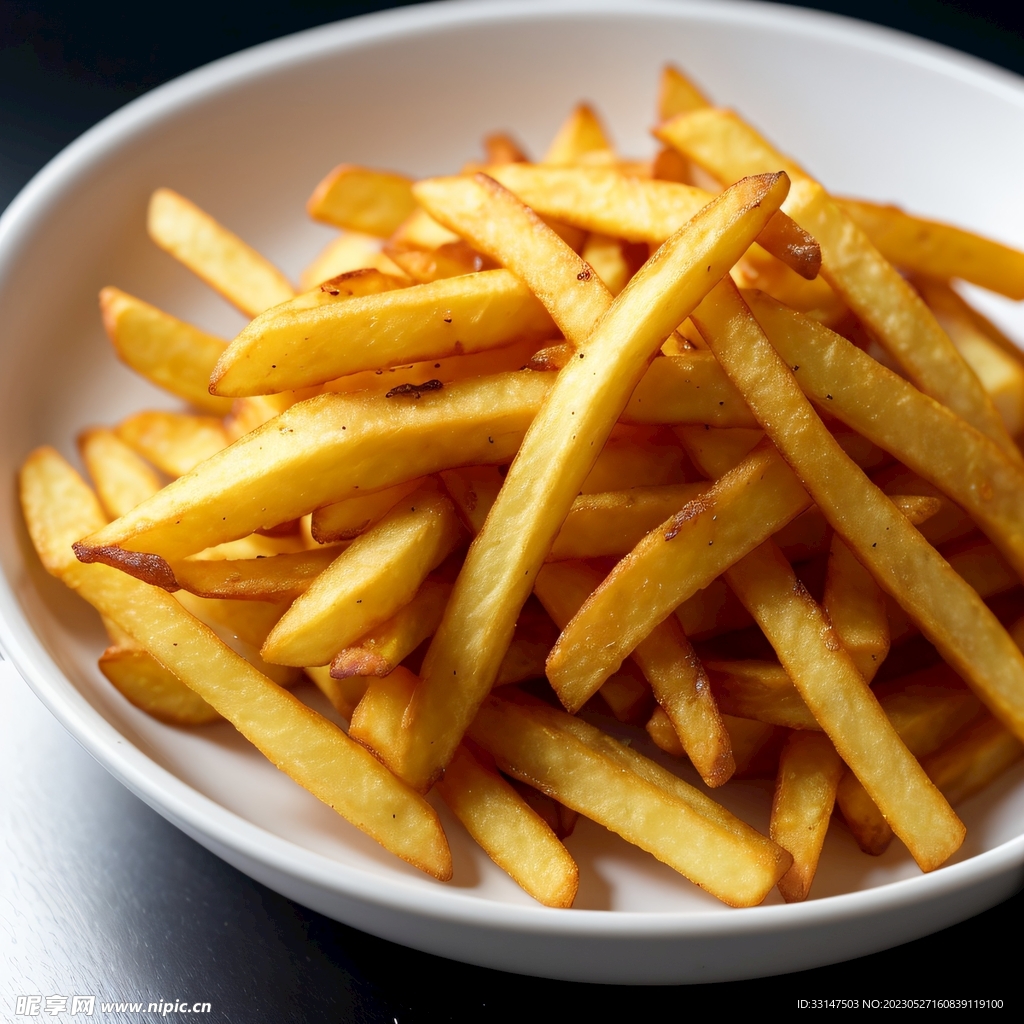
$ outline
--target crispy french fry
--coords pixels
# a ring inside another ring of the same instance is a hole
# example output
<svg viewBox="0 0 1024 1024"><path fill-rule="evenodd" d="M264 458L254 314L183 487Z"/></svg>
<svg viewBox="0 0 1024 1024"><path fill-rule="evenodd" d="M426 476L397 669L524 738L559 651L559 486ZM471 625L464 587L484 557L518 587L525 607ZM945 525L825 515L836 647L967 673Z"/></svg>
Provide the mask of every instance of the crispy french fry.
<svg viewBox="0 0 1024 1024"><path fill-rule="evenodd" d="M974 590L941 557L839 448L804 396L792 372L769 342L730 281L723 282L693 316L706 340L786 459L790 461L827 519L880 584L903 607L945 659L967 681L986 704L1016 735L1024 736L1024 656Z"/></svg>
<svg viewBox="0 0 1024 1024"><path fill-rule="evenodd" d="M361 269L372 268L391 276L402 276L402 269L382 252L380 240L371 235L350 231L345 231L328 244L302 272L299 279L300 292L308 291L337 276Z"/></svg>
<svg viewBox="0 0 1024 1024"><path fill-rule="evenodd" d="M540 215L610 237L660 245L701 209L714 199L713 194L694 186L665 181L628 177L611 167L546 167L523 164L511 164L489 170L489 174ZM815 278L821 263L820 250L812 237L784 214L776 214L758 237L758 242L804 278Z"/></svg>
<svg viewBox="0 0 1024 1024"><path fill-rule="evenodd" d="M791 862L789 856L676 777L576 719L549 708L527 707L491 698L485 701L470 729L470 737L494 755L501 770L527 782L641 847L730 905L757 905ZM580 738L578 731L587 734L590 742Z"/></svg>
<svg viewBox="0 0 1024 1024"><path fill-rule="evenodd" d="M351 539L362 533L389 512L396 504L423 484L423 478L415 478L370 494L354 497L319 508L313 512L311 529L314 539L320 544Z"/></svg>
<svg viewBox="0 0 1024 1024"><path fill-rule="evenodd" d="M593 461L655 351L706 291L716 273L725 273L784 197L787 183L782 175L751 179L722 196L680 230L634 278L614 303L588 267L540 226L533 214L493 181L478 175L475 179L419 183L416 197L438 218L460 228L477 247L523 275L581 356L563 369L529 430L488 519L470 550L442 622L425 659L422 682L409 707L404 775L421 787L428 785L454 750L480 701L489 691L516 618L540 566ZM579 331L578 287L590 278L590 310L608 309L596 330ZM529 239L510 238L516 225L538 239L537 251L553 250L557 261L537 271Z"/></svg>
<svg viewBox="0 0 1024 1024"><path fill-rule="evenodd" d="M307 211L312 218L345 229L383 238L392 234L409 216L415 208L410 179L402 175L343 164L333 169L317 186L307 204Z"/></svg>
<svg viewBox="0 0 1024 1024"><path fill-rule="evenodd" d="M664 620L677 606L707 586L725 570L809 506L811 498L773 446L763 442L741 463L645 538L613 570L562 633L547 663L548 677L560 692L572 693L574 705L586 700L660 621Z"/></svg>
<svg viewBox="0 0 1024 1024"><path fill-rule="evenodd" d="M180 320L116 288L106 287L100 291L99 303L105 329L120 359L150 381L191 403L203 412L222 416L230 410L230 401L209 394L209 379L215 365L227 346L227 342Z"/></svg>
<svg viewBox="0 0 1024 1024"><path fill-rule="evenodd" d="M36 449L23 466L20 479L22 505L33 542L46 568L109 618L217 710L281 770L400 857L441 879L451 876L451 856L434 810L336 727L261 674L217 639L171 596L103 565L81 565L70 548L74 538L95 528L104 518L94 495L54 450Z"/></svg>
<svg viewBox="0 0 1024 1024"><path fill-rule="evenodd" d="M123 421L115 428L116 436L131 448L169 476L178 477L185 475L199 464L227 446L229 438L221 421L213 417L151 410L134 414Z"/></svg>
<svg viewBox="0 0 1024 1024"><path fill-rule="evenodd" d="M779 881L778 887L786 902L798 902L807 898L815 873L834 804L836 791L843 771L842 761L827 737L819 733L792 733L788 738L781 755L772 807L770 837L794 857L793 865Z"/></svg>
<svg viewBox="0 0 1024 1024"><path fill-rule="evenodd" d="M775 662L754 660L707 660L706 666L717 701L724 714L763 722L796 730L821 731L821 726L811 712L783 666Z"/></svg>
<svg viewBox="0 0 1024 1024"><path fill-rule="evenodd" d="M103 674L129 702L157 719L173 725L198 726L222 720L220 714L147 652L136 646L123 647L111 646L99 658L99 668Z"/></svg>
<svg viewBox="0 0 1024 1024"><path fill-rule="evenodd" d="M413 493L369 531L355 540L322 572L288 610L272 631L260 653L268 662L302 667L328 664L337 653L386 620L411 601L429 572L446 558L465 535L450 499L425 486Z"/></svg>
<svg viewBox="0 0 1024 1024"><path fill-rule="evenodd" d="M344 679L354 676L389 676L402 661L436 630L453 586L444 580L427 578L423 583L412 600L387 620L365 634L354 644L341 650L333 659L330 666L330 673L333 679Z"/></svg>
<svg viewBox="0 0 1024 1024"><path fill-rule="evenodd" d="M1018 300L1024 299L1024 253L965 230L908 214L898 207L847 198L837 198L836 202L890 262L906 270L943 280L958 278Z"/></svg>
<svg viewBox="0 0 1024 1024"><path fill-rule="evenodd" d="M369 684L369 678L364 676L350 676L340 680L332 677L328 666L314 666L303 669L305 673L326 697L343 718L350 720L356 707L365 694Z"/></svg>
<svg viewBox="0 0 1024 1024"><path fill-rule="evenodd" d="M487 854L527 892L545 906L565 908L572 905L578 886L578 869L575 862L549 826L511 785L462 745L458 748L437 788L445 802Z"/></svg>
<svg viewBox="0 0 1024 1024"><path fill-rule="evenodd" d="M814 401L934 484L968 512L1017 569L1024 574L1024 477L1017 464L993 443L939 403L932 400L840 336L760 295L750 295L751 307L772 344L790 368L796 366L795 379ZM900 408L900 416L892 416L893 408Z"/></svg>
<svg viewBox="0 0 1024 1024"><path fill-rule="evenodd" d="M149 205L147 226L151 239L181 262L248 316L256 316L268 308L293 298L294 290L282 273L261 255L191 202L168 188L160 188L153 193Z"/></svg>
<svg viewBox="0 0 1024 1024"><path fill-rule="evenodd" d="M486 136L483 141L486 158L486 162L491 165L498 165L515 162L527 162L529 158L517 140L506 132L495 132Z"/></svg>
<svg viewBox="0 0 1024 1024"><path fill-rule="evenodd" d="M946 746L923 759L922 765L938 787L951 803L960 803L981 790L1024 756L1024 745L994 718L987 717L979 723L968 727Z"/></svg>
<svg viewBox="0 0 1024 1024"><path fill-rule="evenodd" d="M579 104L569 116L560 128L544 157L543 163L554 165L567 165L576 163L585 157L614 159L614 150L598 117L592 108L585 104Z"/></svg>
<svg viewBox="0 0 1024 1024"><path fill-rule="evenodd" d="M130 510L160 489L161 481L151 467L112 431L106 428L92 428L82 432L78 439L78 447L84 464L93 480L100 501L110 518L115 518Z"/></svg>
<svg viewBox="0 0 1024 1024"><path fill-rule="evenodd" d="M688 638L699 640L745 628L753 624L753 620L723 580L717 579L676 607L675 614Z"/></svg>
<svg viewBox="0 0 1024 1024"><path fill-rule="evenodd" d="M210 385L215 393L228 396L266 394L318 384L349 374L397 364L495 348L522 340L541 340L553 335L552 320L520 281L506 270L493 270L305 308L286 305L257 318L236 337L217 364Z"/></svg>
<svg viewBox="0 0 1024 1024"><path fill-rule="evenodd" d="M385 252L414 282L427 283L446 278L476 273L488 269L494 269L494 263L475 251L462 240L444 244L435 249L425 250L388 245Z"/></svg>
<svg viewBox="0 0 1024 1024"><path fill-rule="evenodd" d="M710 102L694 83L676 67L670 64L664 67L660 77L657 107L659 121L663 121L680 114L709 106Z"/></svg>
<svg viewBox="0 0 1024 1024"><path fill-rule="evenodd" d="M728 183L748 174L783 168L795 183L784 210L822 245L822 275L920 389L952 409L1014 457L1018 456L997 412L978 380L920 298L820 186L733 113L706 109L679 116L662 125L655 134Z"/></svg>

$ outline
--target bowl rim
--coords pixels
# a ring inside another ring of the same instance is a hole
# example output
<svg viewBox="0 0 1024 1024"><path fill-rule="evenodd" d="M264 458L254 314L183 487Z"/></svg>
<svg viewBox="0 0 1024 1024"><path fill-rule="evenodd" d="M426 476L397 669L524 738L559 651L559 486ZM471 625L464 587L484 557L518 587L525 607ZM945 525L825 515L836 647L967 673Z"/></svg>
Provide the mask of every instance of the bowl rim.
<svg viewBox="0 0 1024 1024"><path fill-rule="evenodd" d="M438 885L431 888L338 862L254 824L188 785L128 741L72 685L34 632L5 574L0 579L0 661L15 669L63 726L102 766L143 801L200 841L206 840L301 883L372 906L497 932L543 932L551 936L666 938L781 932L908 907L979 885L1024 864L1024 835L935 872L801 903L748 908L669 911L575 910L572 914L540 906L505 903ZM1024 108L1024 79L969 55L897 31L829 13L746 0L544 0L448 0L382 11L317 27L251 47L191 71L127 103L74 140L35 175L0 216L0 278L66 186L141 130L277 68L286 68L308 58L431 30L490 22L546 20L585 13L589 17L667 17L759 25L842 42L958 77Z"/></svg>

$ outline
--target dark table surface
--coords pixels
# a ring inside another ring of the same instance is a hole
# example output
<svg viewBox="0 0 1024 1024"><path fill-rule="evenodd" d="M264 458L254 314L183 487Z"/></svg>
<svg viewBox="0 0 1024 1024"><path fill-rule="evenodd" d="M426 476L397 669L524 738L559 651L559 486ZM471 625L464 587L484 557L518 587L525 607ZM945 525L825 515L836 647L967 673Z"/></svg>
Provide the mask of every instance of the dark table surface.
<svg viewBox="0 0 1024 1024"><path fill-rule="evenodd" d="M1021 989L1018 949L1024 894L942 933L865 958L798 974L685 989L608 987L545 981L467 966L409 950L358 932L287 900L226 865L162 819L104 772L54 720L6 662L0 665L0 1019L18 1020L17 997L40 995L42 1019L85 1020L85 1015L46 1014L46 997L94 995L97 1021L142 1021L154 1016L129 1010L101 1013L100 1001L211 1003L206 1020L239 1022L481 1020L531 1015L544 1019L567 1012L600 1021L638 1010L645 1020L665 1012L761 1005L795 1009L800 998L964 997L1002 999L1009 1010ZM83 129L146 89L214 58L287 32L396 4L296 0L273 3L181 3L161 8L96 0L84 3L0 0L0 208L4 207L36 170ZM891 0L886 3L829 2L806 4L879 22L952 45L1024 74L1024 14L992 3Z"/></svg>

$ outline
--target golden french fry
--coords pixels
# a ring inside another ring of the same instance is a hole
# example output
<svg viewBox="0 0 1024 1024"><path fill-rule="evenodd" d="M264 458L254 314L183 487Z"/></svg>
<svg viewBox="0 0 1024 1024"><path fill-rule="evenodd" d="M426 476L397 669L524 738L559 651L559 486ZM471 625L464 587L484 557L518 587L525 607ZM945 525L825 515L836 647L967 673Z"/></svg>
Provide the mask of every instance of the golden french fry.
<svg viewBox="0 0 1024 1024"><path fill-rule="evenodd" d="M389 676L402 661L437 629L453 585L444 581L427 577L413 599L393 616L364 635L353 645L342 649L332 660L330 670L332 678L340 680L355 676Z"/></svg>
<svg viewBox="0 0 1024 1024"><path fill-rule="evenodd" d="M83 462L93 481L100 501L109 516L115 518L130 510L160 489L161 482L155 471L112 431L106 428L90 428L79 435L78 446Z"/></svg>
<svg viewBox="0 0 1024 1024"><path fill-rule="evenodd" d="M122 421L115 429L116 436L131 448L169 476L178 477L185 475L199 464L226 447L230 441L221 421L213 417L151 410L135 414Z"/></svg>
<svg viewBox="0 0 1024 1024"><path fill-rule="evenodd" d="M778 882L780 892L787 903L801 901L807 898L815 873L834 805L836 790L843 772L843 763L829 739L820 733L792 733L788 738L781 755L772 807L770 837L794 857L793 865Z"/></svg>
<svg viewBox="0 0 1024 1024"><path fill-rule="evenodd" d="M436 249L424 250L413 248L405 248L390 244L385 248L388 255L414 282L427 283L446 278L470 274L494 268L493 262L471 248L462 240L443 244Z"/></svg>
<svg viewBox="0 0 1024 1024"><path fill-rule="evenodd" d="M679 116L662 125L655 133L728 184L748 174L783 168L795 183L784 210L822 245L822 275L920 389L944 404L988 436L1013 457L1019 457L992 402L969 367L914 290L885 259L820 186L733 113L706 109Z"/></svg>
<svg viewBox="0 0 1024 1024"><path fill-rule="evenodd" d="M372 268L390 276L402 276L402 269L382 252L380 240L370 235L346 230L327 245L302 272L299 279L300 292L308 291L337 276L361 269Z"/></svg>
<svg viewBox="0 0 1024 1024"><path fill-rule="evenodd" d="M745 628L753 624L753 620L723 580L717 579L676 607L675 614L687 637L697 640L703 639Z"/></svg>
<svg viewBox="0 0 1024 1024"><path fill-rule="evenodd" d="M261 255L191 202L168 188L160 188L153 193L149 205L147 226L151 239L181 262L248 316L256 316L268 308L293 298L294 290L282 273Z"/></svg>
<svg viewBox="0 0 1024 1024"><path fill-rule="evenodd" d="M350 646L371 629L383 623L411 601L429 572L446 558L465 535L451 500L426 486L412 493L369 531L357 538L318 576L278 622L260 652L267 662L302 667L328 664L339 651Z"/></svg>
<svg viewBox="0 0 1024 1024"><path fill-rule="evenodd" d="M434 809L337 728L263 675L228 648L169 595L104 565L83 565L74 558L72 540L103 522L103 514L94 495L53 449L37 449L23 465L20 480L22 506L33 542L45 567L95 607L209 703L280 769L392 852L438 878L451 877L451 856Z"/></svg>
<svg viewBox="0 0 1024 1024"><path fill-rule="evenodd" d="M411 190L412 182L405 176L389 172L376 171L353 165L338 165L318 184L307 204L307 211L312 218L345 229L379 237L388 237L414 211L415 205Z"/></svg>
<svg viewBox="0 0 1024 1024"><path fill-rule="evenodd" d="M943 280L958 278L1018 300L1024 299L1024 253L962 229L908 214L898 207L848 198L837 198L836 203L867 236L878 250L892 263L906 270Z"/></svg>
<svg viewBox="0 0 1024 1024"><path fill-rule="evenodd" d="M182 682L145 650L133 646L127 647L111 646L99 658L99 668L103 674L129 702L154 717L169 724L187 726L197 726L221 720L221 715L196 693Z"/></svg>
<svg viewBox="0 0 1024 1024"><path fill-rule="evenodd" d="M579 811L647 851L730 905L757 905L790 864L790 856L674 776L607 737L591 736L590 744L578 736L577 729L591 733L586 724L554 709L523 706L490 698L485 701L470 728L470 737L494 755L502 771L528 782L570 808Z"/></svg>
<svg viewBox="0 0 1024 1024"><path fill-rule="evenodd" d="M799 480L771 444L763 441L744 461L645 538L612 571L562 633L547 663L548 677L559 692L572 693L574 705L583 703L653 629L683 602L707 586L724 571L812 503Z"/></svg>
<svg viewBox="0 0 1024 1024"><path fill-rule="evenodd" d="M838 335L758 294L751 294L751 308L770 341L790 369L795 366L796 381L817 404L884 449L939 488L966 511L1020 572L1024 574L1024 472L995 444L948 410ZM900 409L900 416L891 415L894 408Z"/></svg>
<svg viewBox="0 0 1024 1024"><path fill-rule="evenodd" d="M488 173L541 216L555 219L582 229L631 242L660 245L714 198L713 194L695 186L666 181L628 177L611 167L547 167L523 164L511 164L488 169ZM758 237L758 242L804 278L815 278L821 263L820 249L812 237L783 213L774 216Z"/></svg>
<svg viewBox="0 0 1024 1024"><path fill-rule="evenodd" d="M791 370L769 342L730 281L724 281L692 317L719 360L785 458L799 471L802 481L830 523L885 590L898 601L941 654L1010 730L1024 737L1024 657L994 615L968 585L841 450L813 410Z"/></svg>
<svg viewBox="0 0 1024 1024"><path fill-rule="evenodd" d="M659 121L664 121L679 114L706 107L710 105L709 101L693 82L676 67L672 65L666 65L663 69L659 82L657 109Z"/></svg>
<svg viewBox="0 0 1024 1024"><path fill-rule="evenodd" d="M544 157L543 164L564 165L578 163L583 157L614 159L614 150L598 117L592 108L585 104L579 104L569 116L560 128Z"/></svg>
<svg viewBox="0 0 1024 1024"><path fill-rule="evenodd" d="M203 412L222 416L230 410L230 401L209 394L209 379L215 365L227 346L227 342L178 319L147 303L116 288L106 287L100 291L99 303L105 329L120 359L150 381L191 403Z"/></svg>
<svg viewBox="0 0 1024 1024"><path fill-rule="evenodd" d="M314 666L304 668L305 674L309 677L343 718L350 720L356 707L365 694L369 684L369 678L362 676L350 676L341 680L331 677L329 666Z"/></svg>
<svg viewBox="0 0 1024 1024"><path fill-rule="evenodd" d="M527 162L528 158L518 141L506 132L498 132L487 135L483 141L487 164L498 165L514 162Z"/></svg>
<svg viewBox="0 0 1024 1024"><path fill-rule="evenodd" d="M522 282L505 270L493 270L302 308L287 304L253 320L231 343L217 365L210 386L215 393L229 396L267 394L323 383L345 375L403 363L489 349L528 339L539 341L554 334L550 318Z"/></svg>
<svg viewBox="0 0 1024 1024"><path fill-rule="evenodd" d="M922 765L938 787L951 803L960 803L981 790L1024 756L1024 745L994 718L987 717L981 722L969 727L959 734L946 746L922 760Z"/></svg>
<svg viewBox="0 0 1024 1024"><path fill-rule="evenodd" d="M420 787L428 785L454 750L480 701L490 689L519 611L529 593L538 570L600 448L660 344L706 292L717 274L725 274L784 198L787 186L784 175L750 179L724 194L693 219L646 264L613 303L588 266L540 226L534 215L492 180L480 175L473 179L437 180L416 185L416 197L437 218L459 228L473 245L523 275L579 352L561 372L532 424L483 530L473 543L443 619L425 658L422 681L408 709L407 752L402 773ZM599 326L585 334L573 330L580 318L575 303L580 285L589 278L591 308L608 308ZM540 240L535 249L557 251L557 262L537 269L528 239L509 238L522 228Z"/></svg>
<svg viewBox="0 0 1024 1024"><path fill-rule="evenodd" d="M591 267L613 295L618 295L639 265L631 265L626 252L626 244L619 238L591 232L581 252L581 257Z"/></svg>
<svg viewBox="0 0 1024 1024"><path fill-rule="evenodd" d="M311 528L314 539L320 544L351 539L362 533L389 512L396 504L423 484L423 478L415 478L370 494L354 497L319 508L313 512Z"/></svg>
<svg viewBox="0 0 1024 1024"><path fill-rule="evenodd" d="M437 788L445 802L487 854L527 892L545 906L564 908L572 906L578 886L578 869L573 859L549 826L498 772L489 769L463 745L458 748Z"/></svg>
<svg viewBox="0 0 1024 1024"><path fill-rule="evenodd" d="M706 666L717 701L724 714L796 730L821 731L821 726L813 715L783 666L775 662L752 660L707 660Z"/></svg>
<svg viewBox="0 0 1024 1024"><path fill-rule="evenodd" d="M986 330L978 321L980 316L947 284L922 277L915 277L912 282L940 324L973 370L992 399L1009 433L1016 438L1024 429L1024 368L1019 350L996 330Z"/></svg>

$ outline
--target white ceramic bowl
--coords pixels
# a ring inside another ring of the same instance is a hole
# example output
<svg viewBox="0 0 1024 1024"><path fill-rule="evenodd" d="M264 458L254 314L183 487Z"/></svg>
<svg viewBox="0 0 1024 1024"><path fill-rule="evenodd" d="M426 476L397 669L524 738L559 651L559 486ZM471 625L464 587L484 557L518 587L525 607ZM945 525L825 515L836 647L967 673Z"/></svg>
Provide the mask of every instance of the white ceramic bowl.
<svg viewBox="0 0 1024 1024"><path fill-rule="evenodd" d="M736 979L808 968L892 946L961 920L1009 896L1020 884L1024 847L1024 772L1018 770L963 808L970 838L954 863L923 877L901 849L870 860L838 829L828 839L814 900L729 911L662 865L586 821L569 841L583 878L577 910L553 911L535 905L446 817L454 853L455 881L438 884L394 859L272 768L225 725L192 733L162 726L126 704L94 668L104 641L95 614L39 569L17 512L14 479L20 461L35 444L52 443L71 455L74 433L92 421L110 423L145 404L169 404L117 363L98 323L96 292L111 282L226 336L242 325L237 315L145 239L144 209L152 188L166 184L193 198L294 275L332 234L304 217L303 201L326 170L344 160L421 174L450 171L478 153L483 133L507 127L538 153L576 100L595 102L624 153L648 154L657 74L667 59L687 67L720 103L738 107L837 191L895 200L1024 246L1024 203L1018 183L1024 160L1024 85L1015 77L939 48L854 22L773 5L596 0L539 2L457 3L409 8L319 29L250 50L185 76L128 105L76 141L37 176L6 212L0 225L0 492L2 496L0 634L4 650L50 709L93 755L140 797L201 843L256 879L310 907L377 935L445 956L513 971L574 980L653 983ZM765 828L769 794L763 784L737 784L729 804ZM1015 310L992 300L989 308L1024 334Z"/></svg>

